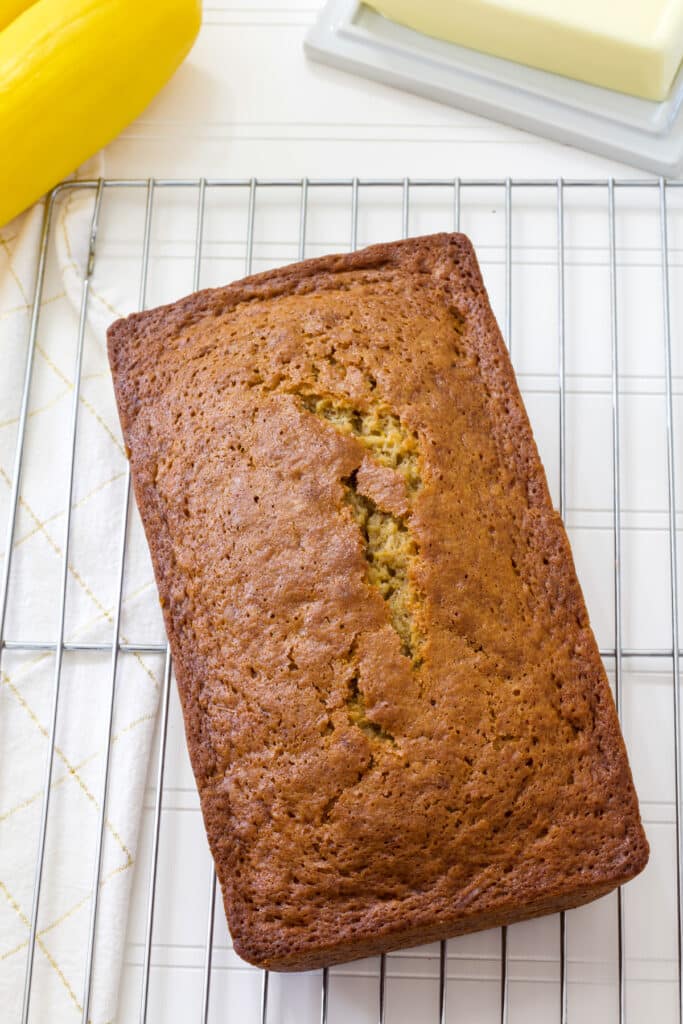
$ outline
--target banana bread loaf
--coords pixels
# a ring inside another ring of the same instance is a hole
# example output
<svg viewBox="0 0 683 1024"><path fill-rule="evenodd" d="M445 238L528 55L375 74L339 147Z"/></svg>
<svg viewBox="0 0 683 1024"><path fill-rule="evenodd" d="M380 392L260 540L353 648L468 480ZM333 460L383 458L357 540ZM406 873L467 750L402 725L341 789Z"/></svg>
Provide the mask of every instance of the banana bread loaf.
<svg viewBox="0 0 683 1024"><path fill-rule="evenodd" d="M184 712L188 746L235 949L245 960L277 970L307 969L514 921L584 903L626 881L643 869L649 855L619 724L560 518L554 510L522 400L468 239L457 234L429 236L297 264L120 320L109 330L110 363L137 499L150 547Z"/></svg>

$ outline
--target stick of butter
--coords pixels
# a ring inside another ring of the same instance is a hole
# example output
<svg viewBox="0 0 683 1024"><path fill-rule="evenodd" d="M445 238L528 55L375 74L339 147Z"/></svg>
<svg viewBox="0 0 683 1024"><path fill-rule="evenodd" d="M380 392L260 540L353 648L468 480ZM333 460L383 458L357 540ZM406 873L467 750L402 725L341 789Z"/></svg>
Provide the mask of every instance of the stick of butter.
<svg viewBox="0 0 683 1024"><path fill-rule="evenodd" d="M653 100L663 100L668 94L683 57L683 0L566 0L418 0L368 0L371 7L392 20L429 35L514 61L622 92Z"/></svg>

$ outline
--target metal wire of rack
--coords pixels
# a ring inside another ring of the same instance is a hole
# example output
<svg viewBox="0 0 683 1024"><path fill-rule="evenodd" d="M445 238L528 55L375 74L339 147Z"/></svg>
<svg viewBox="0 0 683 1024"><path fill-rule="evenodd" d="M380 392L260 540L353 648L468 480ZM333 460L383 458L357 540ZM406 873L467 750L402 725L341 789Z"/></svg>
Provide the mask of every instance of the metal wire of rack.
<svg viewBox="0 0 683 1024"><path fill-rule="evenodd" d="M172 660L166 643L144 637L124 641L121 635L124 587L133 510L129 472L126 468L117 560L118 569L111 640L81 643L66 640L67 580L79 420L79 398L91 286L99 257L99 233L102 211L126 192L144 198L138 306L147 307L153 251L153 227L161 193L183 194L194 204L191 289L204 285L203 264L209 200L228 192L243 208L245 219L243 273L255 270L257 215L265 196L277 194L297 215L297 235L287 259L308 256L312 197L344 196L336 201L348 204L348 244L353 249L366 240L360 227L363 204L376 194L391 195L392 211L399 201L401 235L414 234L414 210L420 194L437 195L442 228L459 230L471 195L502 206L502 320L514 363L517 355L514 330L516 241L514 235L516 210L529 195L554 222L554 246L547 248L556 273L556 371L552 388L556 401L557 506L564 518L568 512L568 395L572 375L568 371L568 272L567 207L569 198L580 194L598 202L607 225L606 250L609 297L609 444L611 452L611 500L612 620L611 641L600 645L611 675L619 715L624 707L625 665L654 662L670 674L673 741L675 872L668 881L676 909L674 1002L670 1017L683 1023L683 759L681 749L678 526L676 471L678 452L676 441L677 352L674 348L671 225L670 205L683 196L683 182L652 180L372 179L108 180L66 183L53 190L46 203L28 337L6 529L6 555L0 579L0 659L8 652L49 652L54 657L48 739L21 1017L22 1024L30 1021L36 945L54 767L56 726L61 696L64 656L71 652L103 654L109 657L107 739L97 836L88 939L83 952L82 1021L88 1022L107 800L114 717L120 656L133 653L159 655L163 660L157 751L151 769L153 804L146 827L151 838L149 865L137 864L138 876L146 874L146 905L137 1017L141 1021L168 1019L154 1010L150 996L155 934L171 699ZM56 208L74 190L88 190L93 196L89 254L83 282L75 352L68 472L64 510L64 541L58 596L59 611L56 638L6 636L17 518L20 500L36 349ZM667 595L670 645L625 645L623 606L624 377L621 364L619 216L628 199L644 197L651 223L656 216L660 299L650 315L660 320L663 368L657 394L664 402L666 467ZM214 869L208 877L200 1002L195 1011L204 1024L218 1012L212 998L217 889ZM630 1014L627 959L628 917L621 891L616 898L616 968L614 1019L622 1023L639 1018ZM568 914L558 916L557 1016L562 1024L578 1018L571 1012ZM459 1019L458 1006L449 1004L449 944L441 942L437 954L435 1018L441 1024ZM499 970L496 1018L503 1024L512 1020L509 930L499 933ZM256 1019L263 1024L287 1018L281 996L274 1002L268 972L261 975ZM376 996L367 1018L389 1024L387 955L378 959ZM331 972L321 972L318 1013L321 1024L331 1019Z"/></svg>

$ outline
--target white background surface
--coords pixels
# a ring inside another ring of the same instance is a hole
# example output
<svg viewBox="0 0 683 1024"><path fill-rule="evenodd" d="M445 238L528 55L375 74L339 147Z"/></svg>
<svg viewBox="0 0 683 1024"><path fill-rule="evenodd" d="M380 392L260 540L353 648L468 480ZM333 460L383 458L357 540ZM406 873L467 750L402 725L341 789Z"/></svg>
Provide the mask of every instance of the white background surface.
<svg viewBox="0 0 683 1024"><path fill-rule="evenodd" d="M301 44L318 6L304 0L296 7L274 0L267 7L214 1L205 6L204 26L191 58L146 113L106 150L107 177L289 176L494 177L643 177L642 173L306 62ZM623 641L626 648L671 647L664 372L657 194L619 194L617 235L623 466ZM609 279L606 193L576 193L567 199L567 523L600 646L614 648ZM624 726L653 853L648 871L625 892L628 1020L675 1020L677 978L673 777L672 676L670 659L626 661L623 679ZM210 879L209 858L174 693L166 767L148 1021L160 1024L200 1020ZM513 209L513 357L553 491L559 501L556 195L546 192L515 193ZM568 916L570 1021L617 1021L616 900L610 897ZM510 929L510 1024L559 1020L559 924L556 916ZM452 941L448 947L447 1020L470 1024L499 1019L500 935L497 931ZM155 304L191 290L195 195L162 197L153 239L149 302ZM437 1021L438 946L390 956L387 968L387 1024ZM209 1019L217 1021L258 1021L260 977L233 955L220 904L217 909ZM470 191L463 198L463 228L473 235L499 320L506 320L504 191ZM219 284L244 273L245 192L233 200L209 197L201 284ZM145 932L154 790L149 784L142 844L138 857L119 1019L126 1024L138 1020ZM99 280L137 274L144 196L139 194L118 215L113 199L105 204L97 265ZM260 195L255 230L254 270L298 257L298 193ZM378 960L333 969L330 976L329 1024L368 1024L377 1020ZM269 1023L305 1024L320 1018L320 974L271 978ZM349 193L311 198L306 256L349 246ZM362 192L358 244L401 235L401 192ZM451 194L411 193L411 234L453 227ZM683 291L681 202L672 201L671 246L674 299ZM676 352L674 388L678 410L682 367ZM679 338L683 312L674 300L674 337ZM683 445L678 445L678 474L683 479Z"/></svg>
<svg viewBox="0 0 683 1024"><path fill-rule="evenodd" d="M230 176L381 176L386 175L488 177L493 175L570 177L638 173L607 161L307 61L302 52L303 39L320 6L317 0L263 0L249 4L241 0L211 0L204 4L204 25L190 58L148 110L107 149L107 175Z"/></svg>

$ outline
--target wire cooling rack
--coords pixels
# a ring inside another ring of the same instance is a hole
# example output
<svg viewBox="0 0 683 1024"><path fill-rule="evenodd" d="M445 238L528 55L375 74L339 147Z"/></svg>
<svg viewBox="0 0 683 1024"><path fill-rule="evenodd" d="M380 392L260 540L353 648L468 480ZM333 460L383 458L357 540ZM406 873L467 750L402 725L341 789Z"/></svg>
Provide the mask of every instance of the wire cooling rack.
<svg viewBox="0 0 683 1024"><path fill-rule="evenodd" d="M100 659L97 680L106 707L100 817L96 833L82 839L96 851L89 926L83 945L84 1021L88 1015L106 800L120 781L110 763L117 679L132 654L154 659L162 690L156 740L144 802L119 1003L120 1022L216 1021L368 1024L397 1022L594 1022L683 1021L683 954L679 561L676 550L683 521L676 481L683 471L680 439L683 385L683 183L652 180L446 180L110 180L62 184L46 205L21 394L2 397L17 413L14 467L9 477L5 555L0 585L0 657L44 651L53 658L46 779L50 778L65 662L73 653ZM613 685L653 854L644 874L622 891L578 911L305 975L268 975L238 961L227 933L185 751L170 658L159 620L142 635L127 610L126 578L139 570L141 532L126 470L114 518L120 537L110 635L89 644L66 640L70 597L66 568L71 547L96 527L74 512L80 465L78 402L88 347L99 342L87 330L90 292L121 281L135 291L141 308L288 261L393 238L455 228L471 235L518 375L558 509L565 518L598 641ZM74 194L93 196L88 256L78 323L71 339L75 398L65 459L65 554L57 578L24 580L25 590L46 586L59 613L56 635L36 637L12 600L22 473L48 439L28 426L43 367L34 358L45 323L57 210ZM21 1019L29 1020L32 994L41 982L34 958L51 807L44 789L39 827L25 856L37 859Z"/></svg>

